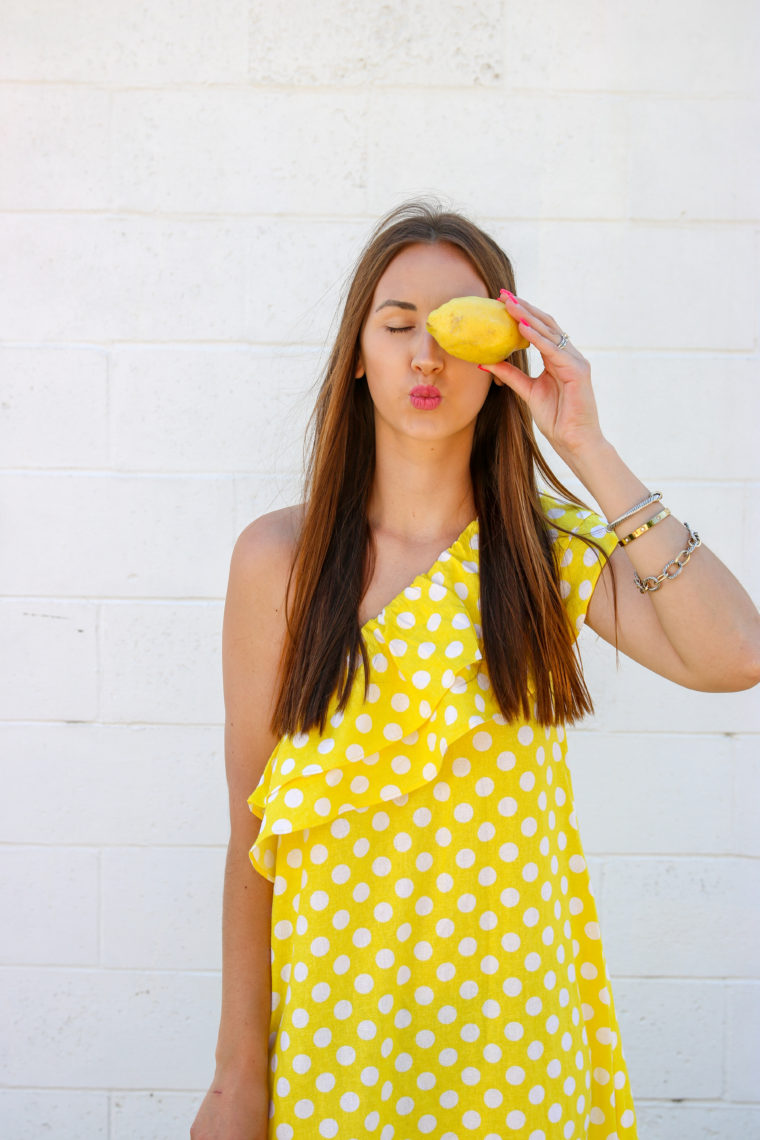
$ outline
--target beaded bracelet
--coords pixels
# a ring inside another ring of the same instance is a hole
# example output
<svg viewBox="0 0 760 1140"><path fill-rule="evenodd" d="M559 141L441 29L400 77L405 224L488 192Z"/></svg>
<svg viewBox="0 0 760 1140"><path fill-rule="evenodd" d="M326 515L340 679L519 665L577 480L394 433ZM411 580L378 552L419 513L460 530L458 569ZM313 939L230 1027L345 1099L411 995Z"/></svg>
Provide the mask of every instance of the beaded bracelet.
<svg viewBox="0 0 760 1140"><path fill-rule="evenodd" d="M619 546L625 546L640 536L663 520L671 514L669 508L664 508L658 514L636 529L632 533L618 541Z"/></svg>
<svg viewBox="0 0 760 1140"><path fill-rule="evenodd" d="M688 523L684 523L689 535L689 542L686 548L679 553L675 558L668 562L659 575L645 577L642 581L634 570L634 581L640 593L658 590L664 581L677 577L688 562L691 555L697 547L701 545L701 540L697 532L692 532ZM677 569L669 574L670 567L675 565Z"/></svg>

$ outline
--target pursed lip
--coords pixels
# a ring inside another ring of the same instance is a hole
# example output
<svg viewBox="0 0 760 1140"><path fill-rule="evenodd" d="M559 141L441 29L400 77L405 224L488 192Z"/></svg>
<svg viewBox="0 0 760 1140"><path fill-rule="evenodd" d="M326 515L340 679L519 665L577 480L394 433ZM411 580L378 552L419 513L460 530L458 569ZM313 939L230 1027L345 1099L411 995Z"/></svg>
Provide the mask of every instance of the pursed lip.
<svg viewBox="0 0 760 1140"><path fill-rule="evenodd" d="M430 397L437 397L441 395L440 391L435 386L429 385L417 385L410 393L411 396Z"/></svg>

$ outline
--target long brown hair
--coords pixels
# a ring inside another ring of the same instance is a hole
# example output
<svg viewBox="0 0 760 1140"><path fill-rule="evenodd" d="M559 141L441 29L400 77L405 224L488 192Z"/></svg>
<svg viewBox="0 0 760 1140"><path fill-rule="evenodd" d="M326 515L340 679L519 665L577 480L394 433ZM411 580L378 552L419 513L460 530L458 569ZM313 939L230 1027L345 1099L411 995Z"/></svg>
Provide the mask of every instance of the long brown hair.
<svg viewBox="0 0 760 1140"><path fill-rule="evenodd" d="M415 199L396 208L378 223L358 260L350 280L340 325L323 377L309 425L304 484L305 512L287 587L287 634L281 662L281 685L270 729L279 737L316 726L323 732L331 699L337 694L338 709L345 708L359 664L363 664L366 695L371 666L358 619L359 605L374 572L374 546L366 513L375 470L374 410L365 377L355 379L361 331L380 277L399 251L412 244L446 242L466 253L493 298L502 287L516 291L511 261L494 240L461 214L445 211L438 203ZM476 420L470 466L479 531L480 591L484 656L497 702L508 721L531 714L527 680L533 678L537 720L545 725L577 720L593 710L560 591L559 575L536 482L536 471L567 500L584 506L554 475L537 447L528 406L507 386L492 384ZM512 354L509 362L529 374L525 349ZM603 555L603 549L591 539L583 538Z"/></svg>

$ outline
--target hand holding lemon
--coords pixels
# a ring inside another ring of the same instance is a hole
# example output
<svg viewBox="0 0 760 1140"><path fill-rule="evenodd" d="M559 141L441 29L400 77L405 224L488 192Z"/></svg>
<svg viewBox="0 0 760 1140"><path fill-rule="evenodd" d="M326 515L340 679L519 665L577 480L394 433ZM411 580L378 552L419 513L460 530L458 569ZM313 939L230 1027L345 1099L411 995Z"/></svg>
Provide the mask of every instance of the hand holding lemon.
<svg viewBox="0 0 760 1140"><path fill-rule="evenodd" d="M481 297L457 297L430 313L426 327L443 349L452 355L487 367L497 384L507 384L525 401L538 428L565 459L600 441L601 434L588 361L567 339L553 317L502 289L499 301ZM541 353L544 370L533 378L507 361L505 357L531 344Z"/></svg>

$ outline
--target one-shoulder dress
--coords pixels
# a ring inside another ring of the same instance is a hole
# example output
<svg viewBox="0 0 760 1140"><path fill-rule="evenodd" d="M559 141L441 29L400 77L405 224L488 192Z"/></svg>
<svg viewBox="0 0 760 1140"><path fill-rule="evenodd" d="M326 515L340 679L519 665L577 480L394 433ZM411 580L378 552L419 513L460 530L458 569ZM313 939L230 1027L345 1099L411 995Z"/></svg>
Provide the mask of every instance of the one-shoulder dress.
<svg viewBox="0 0 760 1140"><path fill-rule="evenodd" d="M269 1042L269 1140L420 1140L636 1140L635 1110L602 945L595 898L579 834L563 727L546 727L529 718L507 722L493 696L482 648L479 606L478 519L474 519L439 559L362 627L371 662L368 698L360 666L345 711L329 715L325 729L282 737L247 803L262 822L250 856L254 868L273 883L271 930L272 1003ZM544 494L542 502L560 571L562 594L573 626L579 631L602 566L597 553L575 535L588 532L610 553L617 541L597 514ZM557 532L553 520L574 533Z"/></svg>

